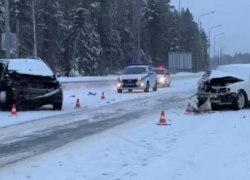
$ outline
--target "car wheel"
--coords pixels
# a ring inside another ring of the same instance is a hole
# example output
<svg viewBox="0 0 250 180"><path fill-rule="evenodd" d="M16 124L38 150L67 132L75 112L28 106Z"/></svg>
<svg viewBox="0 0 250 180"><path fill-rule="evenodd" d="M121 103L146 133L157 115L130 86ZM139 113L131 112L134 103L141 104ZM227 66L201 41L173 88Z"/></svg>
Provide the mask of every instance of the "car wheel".
<svg viewBox="0 0 250 180"><path fill-rule="evenodd" d="M6 103L7 96L7 92L5 91L0 91L0 103Z"/></svg>
<svg viewBox="0 0 250 180"><path fill-rule="evenodd" d="M10 110L13 103L14 102L10 102L13 100L10 99L11 95L11 92L9 91L0 91L0 109L6 111L6 110Z"/></svg>
<svg viewBox="0 0 250 180"><path fill-rule="evenodd" d="M61 89L60 92L58 94L57 98L58 98L53 104L53 109L56 110L61 110L63 105L63 93Z"/></svg>
<svg viewBox="0 0 250 180"><path fill-rule="evenodd" d="M153 91L157 91L157 82L156 80L154 87L153 86Z"/></svg>
<svg viewBox="0 0 250 180"><path fill-rule="evenodd" d="M122 93L122 89L117 89L118 94L119 93Z"/></svg>
<svg viewBox="0 0 250 180"><path fill-rule="evenodd" d="M53 109L56 110L61 110L62 108L63 103L61 102L59 103L57 103L53 104Z"/></svg>
<svg viewBox="0 0 250 180"><path fill-rule="evenodd" d="M246 96L244 92L242 91L241 91L237 94L236 98L233 103L233 109L238 110L243 109L245 107L246 101Z"/></svg>
<svg viewBox="0 0 250 180"><path fill-rule="evenodd" d="M6 104L7 96L7 92L5 91L0 91L0 106L1 110L6 110Z"/></svg>
<svg viewBox="0 0 250 180"><path fill-rule="evenodd" d="M149 83L148 81L144 90L144 92L149 92Z"/></svg>

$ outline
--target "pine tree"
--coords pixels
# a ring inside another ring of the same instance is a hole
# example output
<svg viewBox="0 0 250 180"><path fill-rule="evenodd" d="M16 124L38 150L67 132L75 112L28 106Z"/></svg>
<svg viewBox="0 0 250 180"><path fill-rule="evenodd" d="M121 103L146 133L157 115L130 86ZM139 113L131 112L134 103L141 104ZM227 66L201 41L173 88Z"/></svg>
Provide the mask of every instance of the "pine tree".
<svg viewBox="0 0 250 180"><path fill-rule="evenodd" d="M155 65L160 64L166 64L166 59L168 52L169 48L169 36L168 29L172 27L167 25L171 23L170 8L169 4L169 0L147 0L147 3L144 11L144 24L145 28L144 37L145 42L144 46L146 53L150 55L152 61Z"/></svg>
<svg viewBox="0 0 250 180"><path fill-rule="evenodd" d="M91 13L88 9L84 7L84 4L80 3L77 8L73 9L70 14L71 22L70 29L69 27L68 37L73 41L69 42L72 43L72 66L71 70L73 70L72 75L82 74L89 75L93 74L96 70L98 66L98 58L101 51L100 44L100 39L99 35L96 31L96 24L94 20L94 24L91 18ZM91 8L94 8L91 6L95 4L90 4Z"/></svg>
<svg viewBox="0 0 250 180"><path fill-rule="evenodd" d="M88 75L112 73L122 69L128 64L132 62L141 62L154 65L163 64L167 64L168 53L173 51L177 52L186 51L192 51L193 57L194 71L200 70L199 63L208 65L207 44L207 38L205 32L199 31L190 11L188 10L177 11L174 7L170 6L170 0L69 0L11 0L10 6L11 14L11 32L16 32L19 39L19 46L18 57L27 57L33 55L33 30L31 2L35 2L35 12L37 44L38 56L45 60L56 70L66 75ZM0 2L0 31L4 32L4 22L5 10L2 2ZM0 51L0 56L4 55L4 51Z"/></svg>

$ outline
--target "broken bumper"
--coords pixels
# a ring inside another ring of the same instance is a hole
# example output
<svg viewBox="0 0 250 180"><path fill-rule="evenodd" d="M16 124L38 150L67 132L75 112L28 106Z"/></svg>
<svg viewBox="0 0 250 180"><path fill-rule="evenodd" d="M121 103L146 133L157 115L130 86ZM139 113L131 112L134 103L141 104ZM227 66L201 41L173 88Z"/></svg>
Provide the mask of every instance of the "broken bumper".
<svg viewBox="0 0 250 180"><path fill-rule="evenodd" d="M16 99L19 106L26 107L35 107L42 106L48 104L54 104L62 102L63 98L63 96L62 89L60 88L53 90L36 89L32 88L28 88L26 89L22 89L22 91L16 91Z"/></svg>
<svg viewBox="0 0 250 180"><path fill-rule="evenodd" d="M228 93L224 94L212 93L198 93L198 101L202 102L206 100L209 96L212 104L221 105L230 105L235 101L237 97L236 93Z"/></svg>

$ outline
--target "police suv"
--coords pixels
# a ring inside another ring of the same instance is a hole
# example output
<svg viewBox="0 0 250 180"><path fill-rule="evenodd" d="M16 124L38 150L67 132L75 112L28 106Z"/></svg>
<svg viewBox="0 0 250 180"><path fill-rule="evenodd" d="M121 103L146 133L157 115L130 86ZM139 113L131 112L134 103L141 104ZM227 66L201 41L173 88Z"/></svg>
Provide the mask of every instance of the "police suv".
<svg viewBox="0 0 250 180"><path fill-rule="evenodd" d="M133 90L144 90L144 92L149 92L149 90L151 87L153 91L157 91L157 80L156 73L153 71L151 66L147 65L129 65L131 66L127 66L121 73L118 78L117 83L117 92L120 93L124 90L128 90L130 92Z"/></svg>

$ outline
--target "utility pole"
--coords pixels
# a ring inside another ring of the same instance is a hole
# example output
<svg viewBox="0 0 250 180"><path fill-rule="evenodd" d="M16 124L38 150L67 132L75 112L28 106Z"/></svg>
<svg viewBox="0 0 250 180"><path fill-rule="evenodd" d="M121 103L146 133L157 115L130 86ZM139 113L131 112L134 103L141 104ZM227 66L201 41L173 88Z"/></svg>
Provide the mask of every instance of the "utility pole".
<svg viewBox="0 0 250 180"><path fill-rule="evenodd" d="M208 44L208 57L210 69L214 68L214 60L211 59L211 54L210 56L211 52L211 30L215 29L216 28L222 27L222 25L215 25L217 26L213 26L209 28ZM213 60L213 64L212 62Z"/></svg>
<svg viewBox="0 0 250 180"><path fill-rule="evenodd" d="M208 35L209 38L208 39L209 43L208 54L210 60L210 55L211 41L211 30L215 29L216 28L222 27L222 25L215 25L217 26L210 27L209 30L209 37Z"/></svg>
<svg viewBox="0 0 250 180"><path fill-rule="evenodd" d="M9 59L10 57L10 22L9 18L10 20L9 15L9 1L7 0L5 0L5 12L6 10L5 15L5 30L6 36L5 34L6 42L6 46L5 53L6 59Z"/></svg>
<svg viewBox="0 0 250 180"><path fill-rule="evenodd" d="M138 10L137 13L137 23L138 27L137 34L137 41L138 39L137 50L138 62L141 63L141 28L140 30L141 26L140 28L141 24L141 18L140 13L141 15L140 9L140 5L137 1L137 6L136 6Z"/></svg>
<svg viewBox="0 0 250 180"><path fill-rule="evenodd" d="M216 34L214 37L214 59L216 59L216 38L219 36L224 34L224 32L223 32ZM218 59L217 65L219 65L219 56Z"/></svg>
<svg viewBox="0 0 250 180"><path fill-rule="evenodd" d="M37 42L36 31L36 27L35 12L35 8L34 1L36 0L31 0L32 2L32 15L33 29L33 44L34 52L33 53L34 57L37 57Z"/></svg>
<svg viewBox="0 0 250 180"><path fill-rule="evenodd" d="M132 3L132 38L133 36L132 41L132 63L135 63L136 59L135 61L135 6L134 8L135 4L135 1L133 0Z"/></svg>
<svg viewBox="0 0 250 180"><path fill-rule="evenodd" d="M203 49L203 48L199 50L198 54L198 58L199 58L197 62L197 67L195 68L199 71L200 70L202 70L203 64L204 63L205 63L204 55L202 55ZM206 13L201 14L198 18L198 28L200 36L201 36L201 34L203 31L201 25L201 18L205 16L212 15L210 14L215 14L215 11L211 11Z"/></svg>

